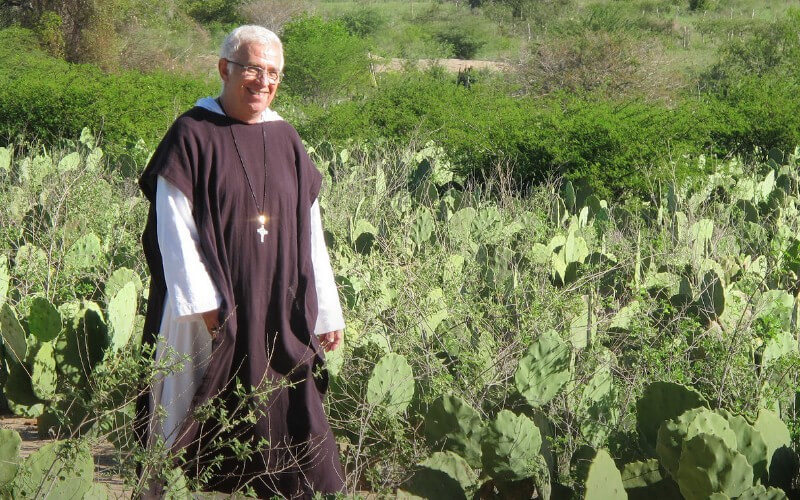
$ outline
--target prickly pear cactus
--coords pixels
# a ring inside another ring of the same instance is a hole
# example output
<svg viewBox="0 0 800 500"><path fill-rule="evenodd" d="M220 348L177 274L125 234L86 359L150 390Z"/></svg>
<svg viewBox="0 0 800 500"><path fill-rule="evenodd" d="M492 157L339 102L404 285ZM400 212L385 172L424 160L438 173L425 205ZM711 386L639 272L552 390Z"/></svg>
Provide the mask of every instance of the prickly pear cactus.
<svg viewBox="0 0 800 500"><path fill-rule="evenodd" d="M45 445L30 455L23 463L13 484L13 495L18 498L36 498L40 497L57 498L82 498L92 485L94 473L94 465L89 447L85 442L74 443L63 441L58 441Z"/></svg>
<svg viewBox="0 0 800 500"><path fill-rule="evenodd" d="M20 459L19 454L21 443L21 437L16 431L8 429L0 429L0 492L14 479L17 474Z"/></svg>
<svg viewBox="0 0 800 500"><path fill-rule="evenodd" d="M419 468L411 479L403 485L402 490L415 496L428 499L467 499L467 492L472 490L477 480L477 475L462 457L452 452L437 452L420 464Z"/></svg>
<svg viewBox="0 0 800 500"><path fill-rule="evenodd" d="M738 498L738 500L789 500L786 494L782 489L771 487L767 488L760 484L759 484L744 491Z"/></svg>
<svg viewBox="0 0 800 500"><path fill-rule="evenodd" d="M722 439L729 448L736 450L737 446L736 435L730 427L725 417L711 410L702 407L689 410L674 419L664 421L659 429L656 450L660 458L662 465L673 477L677 477L678 468L684 444L696 435L704 433L716 436Z"/></svg>
<svg viewBox="0 0 800 500"><path fill-rule="evenodd" d="M702 281L699 295L697 299L697 308L701 317L707 320L715 320L723 314L725 309L725 291L723 282L721 276L714 270L709 270L704 276Z"/></svg>
<svg viewBox="0 0 800 500"><path fill-rule="evenodd" d="M57 309L50 301L43 297L35 297L32 301L30 307L30 312L28 316L28 324L31 334L36 336L40 342L47 342L56 338L60 332L62 327L61 317Z"/></svg>
<svg viewBox="0 0 800 500"><path fill-rule="evenodd" d="M687 500L706 499L714 493L722 493L732 498L737 497L753 485L753 470L744 455L731 448L719 437L702 433L695 436L686 442L680 460L677 477L677 481L681 492Z"/></svg>
<svg viewBox="0 0 800 500"><path fill-rule="evenodd" d="M421 209L411 225L411 237L417 250L421 250L431 237L435 228L435 222L428 209Z"/></svg>
<svg viewBox="0 0 800 500"><path fill-rule="evenodd" d="M117 351L123 348L128 342L133 332L133 328L135 319L137 296L135 286L131 281L120 290L108 304L109 331L111 339L111 347L113 351Z"/></svg>
<svg viewBox="0 0 800 500"><path fill-rule="evenodd" d="M655 459L650 459L645 461L638 461L625 464L621 472L621 476L623 484L626 489L639 488L645 488L655 484L664 479L659 462Z"/></svg>
<svg viewBox="0 0 800 500"><path fill-rule="evenodd" d="M67 252L64 259L66 265L73 269L89 269L95 267L100 264L100 257L103 253L102 246L99 238L94 233L88 233L77 240L70 248Z"/></svg>
<svg viewBox="0 0 800 500"><path fill-rule="evenodd" d="M637 423L640 434L645 443L653 449L656 447L658 431L662 422L675 418L689 409L708 406L706 399L698 392L683 385L670 382L656 381L646 387L642 396L636 403L637 413Z"/></svg>
<svg viewBox="0 0 800 500"><path fill-rule="evenodd" d="M791 487L793 478L800 474L798 470L798 459L791 447L791 438L790 433L786 425L774 411L761 409L753 426L761 433L767 448L766 454L769 479L769 484L787 489Z"/></svg>
<svg viewBox="0 0 800 500"><path fill-rule="evenodd" d="M128 282L133 282L138 293L143 289L143 285L139 277L136 272L128 268L123 267L115 270L111 275L105 284L104 293L107 302L111 300Z"/></svg>
<svg viewBox="0 0 800 500"><path fill-rule="evenodd" d="M600 449L589 467L585 491L585 500L604 500L627 499L627 497L620 472L617 468L613 460L606 450Z"/></svg>
<svg viewBox="0 0 800 500"><path fill-rule="evenodd" d="M520 360L514 379L516 388L532 407L542 406L551 400L571 377L571 353L568 346L555 331L549 331L538 338L529 348L526 353Z"/></svg>
<svg viewBox="0 0 800 500"><path fill-rule="evenodd" d="M36 397L33 391L30 373L30 367L15 363L10 363L8 366L9 371L7 380L3 387L3 392L11 410L15 415L33 418L37 417L42 414L44 407L41 400Z"/></svg>
<svg viewBox="0 0 800 500"><path fill-rule="evenodd" d="M45 400L49 400L55 397L57 376L56 373L56 363L53 352L53 345L49 342L42 343L34 358L33 367L31 378L33 393L40 399Z"/></svg>
<svg viewBox="0 0 800 500"><path fill-rule="evenodd" d="M445 395L437 399L431 406L425 419L425 433L429 441L435 447L441 447L459 454L473 467L477 468L481 467L481 438L484 432L484 426L479 413L457 396Z"/></svg>
<svg viewBox="0 0 800 500"><path fill-rule="evenodd" d="M350 237L352 245L356 251L362 254L368 254L373 248L378 231L371 223L363 219L359 219L352 225Z"/></svg>
<svg viewBox="0 0 800 500"><path fill-rule="evenodd" d="M26 357L27 351L27 344L24 331L14 311L9 304L4 303L0 309L0 335L3 339L5 354L5 358L9 361L19 364L23 363Z"/></svg>
<svg viewBox="0 0 800 500"><path fill-rule="evenodd" d="M516 415L508 410L502 410L488 426L482 442L482 461L484 468L493 478L503 481L516 481L529 477L533 474L537 456L539 455L542 442L540 433L533 421L523 415Z"/></svg>
<svg viewBox="0 0 800 500"><path fill-rule="evenodd" d="M405 411L412 399L414 392L414 381L412 369L404 356L394 353L388 353L377 362L368 381L366 399L370 405L382 407L383 411L389 415L395 415Z"/></svg>
<svg viewBox="0 0 800 500"><path fill-rule="evenodd" d="M83 305L78 305L77 310L67 318L64 334L57 339L55 346L55 357L59 374L71 386L78 387L87 383L92 370L97 363L103 358L104 350L109 346L108 329L103 317L102 311L96 303L86 300Z"/></svg>
<svg viewBox="0 0 800 500"><path fill-rule="evenodd" d="M5 256L0 256L0 307L4 305L6 300L9 287L9 272L8 267L7 260Z"/></svg>
<svg viewBox="0 0 800 500"><path fill-rule="evenodd" d="M725 416L730 427L736 435L737 441L737 445L736 449L745 456L750 464L753 468L755 478L765 484L767 481L768 459L768 449L761 433L746 420L743 416L732 414L724 410L717 410L721 415Z"/></svg>

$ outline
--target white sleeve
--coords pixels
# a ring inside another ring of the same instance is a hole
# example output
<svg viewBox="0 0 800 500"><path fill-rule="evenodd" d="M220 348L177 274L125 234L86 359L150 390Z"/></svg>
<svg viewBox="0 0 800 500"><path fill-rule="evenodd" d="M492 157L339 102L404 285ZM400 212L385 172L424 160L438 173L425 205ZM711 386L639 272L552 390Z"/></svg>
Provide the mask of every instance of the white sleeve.
<svg viewBox="0 0 800 500"><path fill-rule="evenodd" d="M161 176L158 176L156 194L157 234L167 290L167 300L171 302L173 310L179 319L220 308L222 300L200 255L198 234L189 201L183 193Z"/></svg>
<svg viewBox="0 0 800 500"><path fill-rule="evenodd" d="M341 306L339 300L338 292L325 243L321 220L320 209L316 200L311 207L311 253L318 303L318 315L314 331L318 335L343 329L345 325Z"/></svg>

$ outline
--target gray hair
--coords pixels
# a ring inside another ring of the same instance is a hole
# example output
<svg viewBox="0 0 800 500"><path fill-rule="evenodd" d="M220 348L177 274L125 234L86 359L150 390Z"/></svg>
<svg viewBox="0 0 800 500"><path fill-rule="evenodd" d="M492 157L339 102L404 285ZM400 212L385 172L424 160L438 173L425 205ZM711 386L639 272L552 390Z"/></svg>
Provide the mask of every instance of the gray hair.
<svg viewBox="0 0 800 500"><path fill-rule="evenodd" d="M226 59L232 59L238 51L242 45L254 43L278 48L280 56L280 67L277 69L282 72L284 63L282 43L277 35L268 29L261 26L253 25L244 25L234 29L224 40L220 50L220 57Z"/></svg>

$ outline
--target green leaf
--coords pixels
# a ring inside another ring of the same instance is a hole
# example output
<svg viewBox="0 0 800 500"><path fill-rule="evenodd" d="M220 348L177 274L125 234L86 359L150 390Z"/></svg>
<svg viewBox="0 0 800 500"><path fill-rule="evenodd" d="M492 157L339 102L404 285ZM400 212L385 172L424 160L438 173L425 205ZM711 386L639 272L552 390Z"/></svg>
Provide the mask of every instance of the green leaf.
<svg viewBox="0 0 800 500"><path fill-rule="evenodd" d="M556 333L551 331L544 334L531 345L526 353L520 361L514 379L516 388L532 407L538 407L547 403L555 396L571 377L571 353L569 348Z"/></svg>
<svg viewBox="0 0 800 500"><path fill-rule="evenodd" d="M368 381L366 398L368 403L373 406L379 406L389 415L395 415L405 411L412 399L414 392L414 381L412 369L404 356L394 353L389 353L379 360L376 364Z"/></svg>

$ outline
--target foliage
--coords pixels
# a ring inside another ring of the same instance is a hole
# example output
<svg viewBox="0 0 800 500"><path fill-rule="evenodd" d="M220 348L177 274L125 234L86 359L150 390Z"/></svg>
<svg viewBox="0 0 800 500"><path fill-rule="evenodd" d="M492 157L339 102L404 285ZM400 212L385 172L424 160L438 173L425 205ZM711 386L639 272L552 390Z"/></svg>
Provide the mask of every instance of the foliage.
<svg viewBox="0 0 800 500"><path fill-rule="evenodd" d="M365 44L358 37L350 34L344 24L339 21L325 21L319 17L304 15L284 25L281 34L286 64L284 69L286 86L297 96L320 98L324 101L347 95L368 84L369 68Z"/></svg>
<svg viewBox="0 0 800 500"><path fill-rule="evenodd" d="M242 0L182 0L187 13L198 22L206 24L216 22L228 24L238 23L242 20L238 14L238 9L243 4Z"/></svg>

